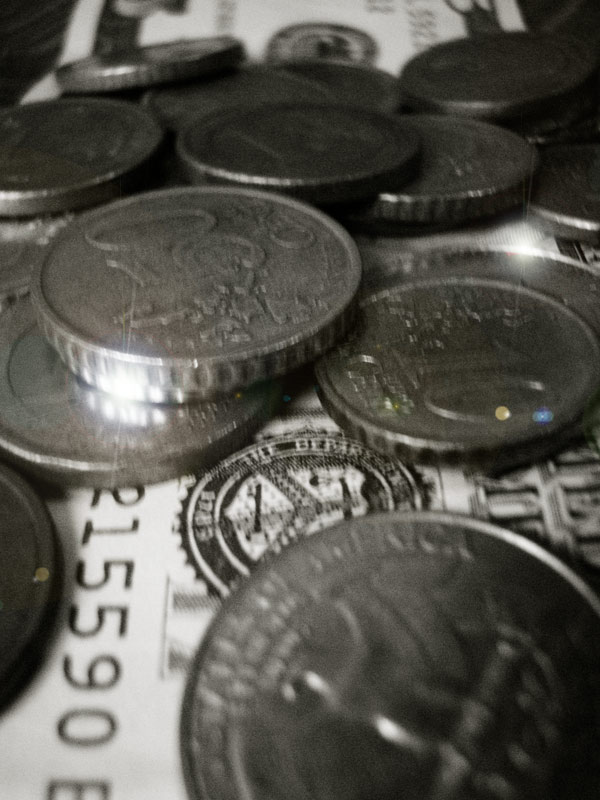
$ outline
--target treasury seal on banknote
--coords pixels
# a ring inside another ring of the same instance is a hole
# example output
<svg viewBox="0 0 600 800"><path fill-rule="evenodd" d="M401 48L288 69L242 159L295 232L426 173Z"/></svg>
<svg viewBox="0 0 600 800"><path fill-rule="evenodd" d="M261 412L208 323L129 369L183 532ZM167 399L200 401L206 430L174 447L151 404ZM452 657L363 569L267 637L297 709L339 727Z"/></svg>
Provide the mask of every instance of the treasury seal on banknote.
<svg viewBox="0 0 600 800"><path fill-rule="evenodd" d="M146 193L102 207L79 217L53 241L49 255L32 280L32 296L42 328L72 370L95 387L130 399L156 401L212 398L289 371L316 358L345 333L352 319L361 270L357 248L350 236L330 218L302 202L263 192L233 188L191 187Z"/></svg>
<svg viewBox="0 0 600 800"><path fill-rule="evenodd" d="M191 798L269 800L388 798L467 798L474 800L543 798L595 800L600 779L600 603L596 595L560 561L526 539L489 524L445 514L410 512L372 515L343 522L312 537L303 538L263 564L226 601L204 637L191 668L182 707L181 743L184 774Z"/></svg>
<svg viewBox="0 0 600 800"><path fill-rule="evenodd" d="M417 478L398 460L380 455L356 441L337 435L306 432L302 435L276 437L249 447L224 460L210 471L199 476L184 501L180 521L180 530L184 547L199 577L206 581L210 591L225 597L241 577L246 577L267 551L277 551L300 536L308 535L343 520L373 512L422 507L425 494Z"/></svg>
<svg viewBox="0 0 600 800"><path fill-rule="evenodd" d="M43 503L23 479L7 467L0 466L0 556L2 563L0 574L0 710L10 702L38 665L56 618L62 585L63 564L59 546L51 519Z"/></svg>
<svg viewBox="0 0 600 800"><path fill-rule="evenodd" d="M110 99L72 98L22 105L0 110L0 148L2 163L0 174L0 215L13 217L55 213L101 203L121 196L125 191L137 187L144 177L144 169L162 141L162 131L148 112L132 103Z"/></svg>

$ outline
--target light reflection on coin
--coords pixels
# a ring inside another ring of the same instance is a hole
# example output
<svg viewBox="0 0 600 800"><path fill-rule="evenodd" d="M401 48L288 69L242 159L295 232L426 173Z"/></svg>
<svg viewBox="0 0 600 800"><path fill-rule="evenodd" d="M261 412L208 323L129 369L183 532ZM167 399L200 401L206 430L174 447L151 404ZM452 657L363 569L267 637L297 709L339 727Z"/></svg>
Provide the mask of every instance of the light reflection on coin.
<svg viewBox="0 0 600 800"><path fill-rule="evenodd" d="M182 708L181 742L184 773L191 798L270 800L393 798L472 798L476 800L553 797L562 800L596 798L600 767L597 739L600 732L600 604L597 597L565 566L531 542L494 526L450 515L409 513L368 516L346 522L296 543L257 570L222 607L202 642L191 669Z"/></svg>
<svg viewBox="0 0 600 800"><path fill-rule="evenodd" d="M208 402L177 406L136 403L106 394L83 384L69 371L35 325L33 311L25 297L0 315L0 451L23 470L56 483L113 488L157 482L208 466L242 445L270 414L276 387L259 387L245 391L236 398L224 398L217 403Z"/></svg>

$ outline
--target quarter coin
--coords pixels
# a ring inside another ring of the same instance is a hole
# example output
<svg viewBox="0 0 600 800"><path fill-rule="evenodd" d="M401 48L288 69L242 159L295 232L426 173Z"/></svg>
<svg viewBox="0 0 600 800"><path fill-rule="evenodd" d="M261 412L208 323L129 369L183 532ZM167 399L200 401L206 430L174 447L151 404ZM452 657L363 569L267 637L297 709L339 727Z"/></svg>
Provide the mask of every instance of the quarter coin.
<svg viewBox="0 0 600 800"><path fill-rule="evenodd" d="M373 515L347 521L292 545L258 569L221 608L203 640L191 667L183 701L180 732L183 769L192 800L287 799L343 800L365 798L540 798L595 800L600 779L600 760L597 743L600 727L600 604L596 595L567 567L530 541L492 525L450 515L414 512Z"/></svg>

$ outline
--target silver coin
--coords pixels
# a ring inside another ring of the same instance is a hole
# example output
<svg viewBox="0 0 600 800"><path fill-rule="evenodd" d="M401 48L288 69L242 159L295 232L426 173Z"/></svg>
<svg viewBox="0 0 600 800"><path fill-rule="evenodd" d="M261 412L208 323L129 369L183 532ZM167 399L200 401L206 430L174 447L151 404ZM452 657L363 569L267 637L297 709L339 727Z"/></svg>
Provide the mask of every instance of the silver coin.
<svg viewBox="0 0 600 800"><path fill-rule="evenodd" d="M600 757L597 745L600 728L600 601L573 572L533 543L495 526L451 515L412 512L372 515L349 521L299 541L256 570L220 610L204 638L190 670L182 706L181 727L182 762L189 794L193 800L307 800L466 798L473 800L543 798L595 800L600 779Z"/></svg>
<svg viewBox="0 0 600 800"><path fill-rule="evenodd" d="M357 328L348 342L329 352L317 363L316 372L323 403L334 419L354 436L383 452L420 460L463 460L487 469L498 469L530 459L562 444L566 435L576 430L587 401L600 382L600 348L597 335L580 316L547 295L504 280L454 275L449 268L444 277L397 282L362 300Z"/></svg>
<svg viewBox="0 0 600 800"><path fill-rule="evenodd" d="M32 296L42 328L70 368L95 387L131 399L157 401L212 397L287 372L325 351L349 328L361 272L357 246L343 229L319 211L297 201L256 191L210 187L185 188L146 193L84 214L55 239L51 252L32 280Z"/></svg>
<svg viewBox="0 0 600 800"><path fill-rule="evenodd" d="M293 436L277 436L250 446L222 461L211 470L201 475L189 491L182 508L180 527L182 540L192 566L214 594L226 597L242 577L246 577L267 551L272 552L288 544L299 536L309 535L342 520L377 511L420 508L424 497L414 477L402 463L374 452L358 442L342 436L306 431Z"/></svg>
<svg viewBox="0 0 600 800"><path fill-rule="evenodd" d="M104 99L82 98L50 101L18 106L0 111L0 215L9 216L48 214L89 206L122 196L123 192L140 184L149 159L155 154L162 138L162 132L151 116L144 110L131 103Z"/></svg>
<svg viewBox="0 0 600 800"><path fill-rule="evenodd" d="M211 74L236 65L244 59L244 45L237 39L227 36L218 36L199 39L175 41L124 51L118 51L105 55L96 54L58 67L55 73L58 84L64 93L81 93L108 92L151 85Z"/></svg>
<svg viewBox="0 0 600 800"><path fill-rule="evenodd" d="M85 385L69 372L38 328L28 298L23 298L0 315L0 451L5 459L14 463L23 471L58 484L114 488L122 486L143 485L169 479L188 472L207 468L245 443L253 432L269 418L275 399L275 385L259 386L218 401L175 406L138 403L111 396Z"/></svg>

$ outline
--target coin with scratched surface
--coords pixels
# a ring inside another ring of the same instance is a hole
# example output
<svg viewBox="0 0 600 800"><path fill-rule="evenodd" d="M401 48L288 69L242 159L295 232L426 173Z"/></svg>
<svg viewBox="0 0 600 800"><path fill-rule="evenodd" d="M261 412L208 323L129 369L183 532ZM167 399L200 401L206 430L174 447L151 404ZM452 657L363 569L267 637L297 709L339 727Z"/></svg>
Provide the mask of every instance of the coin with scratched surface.
<svg viewBox="0 0 600 800"><path fill-rule="evenodd" d="M237 65L244 59L244 50L242 42L230 36L218 36L192 40L175 41L107 54L98 54L58 67L55 73L58 84L64 93L83 93L108 92L209 75Z"/></svg>
<svg viewBox="0 0 600 800"><path fill-rule="evenodd" d="M504 211L521 203L538 162L535 148L510 131L481 121L441 115L413 114L407 120L407 124L415 127L421 141L421 159L417 176L396 190L392 184L374 200L346 209L345 219L350 223L359 223L363 226L383 220L420 223L445 222L461 222Z"/></svg>
<svg viewBox="0 0 600 800"><path fill-rule="evenodd" d="M80 98L33 103L0 110L0 216L21 216L60 212L101 203L122 195L124 191L134 188L140 183L149 160L155 153L162 139L161 129L148 112L131 103L104 99Z"/></svg>
<svg viewBox="0 0 600 800"><path fill-rule="evenodd" d="M234 188L188 187L138 195L84 214L55 239L50 254L32 280L32 295L42 327L71 369L97 388L134 399L160 401L193 397L207 399L288 371L326 351L349 327L361 273L357 248L348 234L325 215L303 203L276 195Z"/></svg>
<svg viewBox="0 0 600 800"><path fill-rule="evenodd" d="M201 402L183 405L150 404L124 400L87 386L68 370L38 328L28 298L23 298L0 315L0 453L23 471L61 485L78 485L110 488L149 484L173 478L188 472L205 469L245 444L253 432L268 420L275 405L276 384L263 384L214 402Z"/></svg>
<svg viewBox="0 0 600 800"><path fill-rule="evenodd" d="M293 800L432 799L507 800L543 798L595 800L600 779L600 758L597 743L600 732L600 604L596 595L562 563L526 539L489 524L449 515L413 512L374 515L348 521L292 545L256 571L223 606L205 636L191 668L182 707L180 735L184 772L190 797L196 800Z"/></svg>
<svg viewBox="0 0 600 800"><path fill-rule="evenodd" d="M190 489L181 513L181 536L191 564L213 593L227 596L241 578L246 577L266 552L281 548L300 536L310 534L344 519L378 511L419 508L424 500L415 478L400 461L377 454L358 442L342 436L306 432L296 436L280 436L252 445L222 461L211 470L201 475Z"/></svg>
<svg viewBox="0 0 600 800"><path fill-rule="evenodd" d="M549 147L543 150L542 167L534 183L534 187L529 205L529 210L542 226L557 236L596 244L600 243L600 144L584 144Z"/></svg>
<svg viewBox="0 0 600 800"><path fill-rule="evenodd" d="M184 171L191 181L223 182L279 190L316 203L344 202L364 198L384 190L390 181L408 180L416 171L420 148L419 138L414 130L399 118L372 111L339 105L324 106L312 103L277 103L249 108L228 109L210 116L192 119L178 137L176 147Z"/></svg>
<svg viewBox="0 0 600 800"><path fill-rule="evenodd" d="M348 341L326 354L315 367L322 400L332 417L350 433L380 451L414 459L465 461L490 469L530 460L539 449L557 446L553 436L575 429L590 395L600 383L600 350L596 333L577 314L540 292L499 280L453 276L450 272L446 277L407 282L401 280L361 301L358 325ZM537 417L544 412L544 425Z"/></svg>
<svg viewBox="0 0 600 800"><path fill-rule="evenodd" d="M394 112L399 106L398 80L388 72L351 65L312 60L275 65L252 64L214 77L209 81L198 81L151 90L144 95L144 102L164 126L171 129L182 129L191 118L238 106L293 101L328 105L341 103L388 112Z"/></svg>
<svg viewBox="0 0 600 800"><path fill-rule="evenodd" d="M9 704L36 668L42 656L57 613L62 586L62 559L50 516L42 502L26 482L10 469L0 464L0 555L2 566L0 573L0 710Z"/></svg>
<svg viewBox="0 0 600 800"><path fill-rule="evenodd" d="M405 64L400 76L400 90L403 103L415 110L463 115L522 126L524 121L551 118L576 102L579 108L595 100L595 83L597 79L597 60L595 51L574 39L560 34L542 34L512 32L453 40L439 44L415 56Z"/></svg>

